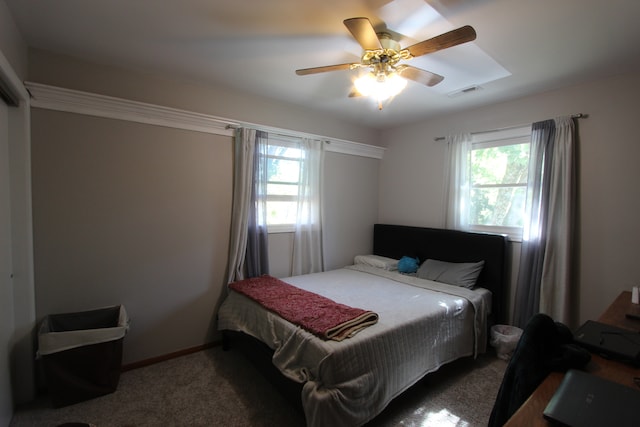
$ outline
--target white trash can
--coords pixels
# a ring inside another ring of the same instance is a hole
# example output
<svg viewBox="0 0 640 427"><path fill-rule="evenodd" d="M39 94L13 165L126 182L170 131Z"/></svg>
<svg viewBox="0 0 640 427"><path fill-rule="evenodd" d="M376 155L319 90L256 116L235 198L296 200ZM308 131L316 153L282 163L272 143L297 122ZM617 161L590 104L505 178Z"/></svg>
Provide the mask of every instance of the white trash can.
<svg viewBox="0 0 640 427"><path fill-rule="evenodd" d="M522 334L523 330L517 327L508 325L502 325L498 324L491 327L491 334L490 345L495 348L498 357L504 360L509 360Z"/></svg>

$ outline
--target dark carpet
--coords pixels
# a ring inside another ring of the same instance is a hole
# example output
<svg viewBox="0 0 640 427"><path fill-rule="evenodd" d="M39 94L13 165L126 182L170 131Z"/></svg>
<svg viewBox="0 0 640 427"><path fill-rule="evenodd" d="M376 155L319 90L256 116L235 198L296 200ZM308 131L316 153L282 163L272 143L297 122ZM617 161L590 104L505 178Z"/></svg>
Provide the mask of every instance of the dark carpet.
<svg viewBox="0 0 640 427"><path fill-rule="evenodd" d="M90 423L98 427L159 426L274 426L284 427L304 426L304 416L285 400L254 368L247 360L234 351L224 352L221 346L123 373L116 392L111 394L55 410L47 395L17 410L10 427L37 426L53 426L73 422ZM418 426L461 427L486 426L507 364L491 350L477 359L467 358L454 362L427 376L392 402L376 419L368 423L366 427L399 426Z"/></svg>

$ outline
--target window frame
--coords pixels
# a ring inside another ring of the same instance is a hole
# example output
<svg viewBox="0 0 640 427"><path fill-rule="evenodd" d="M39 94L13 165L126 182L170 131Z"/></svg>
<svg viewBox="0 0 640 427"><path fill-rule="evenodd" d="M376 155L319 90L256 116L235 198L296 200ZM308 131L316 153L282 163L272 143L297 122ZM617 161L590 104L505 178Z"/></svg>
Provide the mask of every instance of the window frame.
<svg viewBox="0 0 640 427"><path fill-rule="evenodd" d="M472 134L471 145L471 149L469 153L469 168L471 168L471 155L474 150L528 143L530 147L531 139L531 126L527 125ZM469 222L468 227L470 231L479 232L503 234L508 236L511 241L522 241L523 231L523 227L473 224ZM473 184L470 169L469 172L469 189L473 188ZM522 184L522 186L527 187L528 183ZM531 167L530 158L529 160L529 167Z"/></svg>
<svg viewBox="0 0 640 427"><path fill-rule="evenodd" d="M300 142L301 138L289 136L269 134L268 141L268 146L276 146L300 149L302 152L302 157L296 159L282 156L266 155L267 161L270 159L281 159L297 161L302 165L304 158L304 151L300 147ZM284 233L291 233L295 231L296 223L274 224L269 224L267 221L267 231L269 234ZM285 195L270 195L268 192L269 184L283 184L278 181L271 181L267 180L267 191L265 203L272 201L287 201L298 202L298 195L293 195L289 196ZM300 176L298 176L298 182L295 184L299 191L300 180ZM283 183L288 185L291 183Z"/></svg>

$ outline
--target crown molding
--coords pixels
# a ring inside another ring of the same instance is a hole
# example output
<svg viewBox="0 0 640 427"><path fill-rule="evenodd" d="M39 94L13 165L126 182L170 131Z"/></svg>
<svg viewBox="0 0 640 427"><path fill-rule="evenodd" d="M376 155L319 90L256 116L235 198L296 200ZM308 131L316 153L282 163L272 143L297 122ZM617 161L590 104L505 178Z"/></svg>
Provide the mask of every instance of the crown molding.
<svg viewBox="0 0 640 427"><path fill-rule="evenodd" d="M31 107L40 108L135 122L220 135L233 136L235 127L248 126L263 130L296 136L321 139L329 143L325 145L326 151L372 158L382 159L385 148L372 145L308 134L282 129L241 122L205 114L119 98L32 82L25 82L25 86L31 95Z"/></svg>
<svg viewBox="0 0 640 427"><path fill-rule="evenodd" d="M326 139L325 151L333 152L377 159L383 159L385 148L371 145L348 141L333 139Z"/></svg>
<svg viewBox="0 0 640 427"><path fill-rule="evenodd" d="M130 121L147 124L229 136L233 134L233 129L227 128L229 122L213 116L199 113L102 95L30 82L24 84L32 95L31 106L38 108Z"/></svg>

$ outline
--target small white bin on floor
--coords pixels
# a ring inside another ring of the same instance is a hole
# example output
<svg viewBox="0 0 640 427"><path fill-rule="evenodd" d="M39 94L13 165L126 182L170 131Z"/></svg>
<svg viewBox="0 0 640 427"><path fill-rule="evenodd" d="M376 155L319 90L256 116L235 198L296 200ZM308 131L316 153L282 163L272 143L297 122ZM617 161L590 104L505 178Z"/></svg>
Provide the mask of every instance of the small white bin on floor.
<svg viewBox="0 0 640 427"><path fill-rule="evenodd" d="M517 327L508 325L502 325L498 324L491 327L491 335L490 344L495 348L498 357L504 360L509 360L522 334L523 330Z"/></svg>

